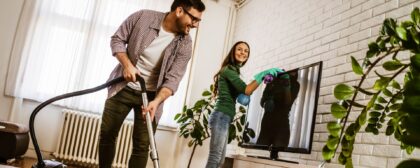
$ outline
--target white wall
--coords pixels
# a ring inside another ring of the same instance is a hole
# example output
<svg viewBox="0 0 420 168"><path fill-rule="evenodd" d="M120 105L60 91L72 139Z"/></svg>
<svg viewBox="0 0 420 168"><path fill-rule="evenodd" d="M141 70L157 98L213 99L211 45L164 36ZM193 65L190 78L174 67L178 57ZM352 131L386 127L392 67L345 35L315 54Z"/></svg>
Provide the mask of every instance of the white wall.
<svg viewBox="0 0 420 168"><path fill-rule="evenodd" d="M201 97L201 92L211 84L213 75L219 67L223 56L223 52L225 45L225 41L229 19L229 15L231 8L231 0L220 0L217 2L210 0L202 0L206 5L206 10L203 16L203 20L200 24L199 37L195 54L193 59L192 76L187 103L192 104ZM2 107L0 114L0 120L10 120L13 98L5 96L4 92L6 76L10 58L10 54L19 17L23 7L24 0L0 0L0 22L3 24L0 28L0 75L0 87L1 91L0 96L0 107ZM176 132L172 129L159 129L156 134L156 138L161 165L162 168L186 167L192 149L187 147L188 141L183 138L179 138ZM37 135L37 139L43 153L44 157L48 158L50 153L54 152L58 140L59 128L61 125L61 107L53 106L48 106L41 111L37 117L35 123L35 128ZM12 114L20 119L18 120L28 124L30 112L40 103L24 100L21 107L19 114ZM207 158L208 150L208 140L203 146L197 148L191 167L204 167ZM36 157L31 143L26 156ZM152 167L151 162L147 167Z"/></svg>
<svg viewBox="0 0 420 168"><path fill-rule="evenodd" d="M351 71L350 54L361 59L367 50L368 43L377 37L381 23L387 17L391 17L406 20L414 7L420 7L420 2L413 0L280 0L248 0L250 1L238 11L234 40L244 40L249 42L251 47L251 56L244 70L244 76L249 77L261 70L272 67L279 67L287 69L291 69L319 61L324 61L315 130L311 154L296 154L280 153L281 158L294 158L304 164L317 165L322 159L321 150L327 138L326 122L334 120L329 111L330 104L336 100L331 93L334 86L339 83L350 82L356 79ZM383 132L378 137L362 131L356 138L356 143L353 155L353 164L357 167L394 167L403 158L408 156L400 150L399 145L394 138L385 136ZM254 153L268 155L266 151L245 150L249 153ZM335 161L326 167L342 167ZM420 154L417 148L413 157L419 158ZM350 116L350 121L354 121L358 113Z"/></svg>
<svg viewBox="0 0 420 168"><path fill-rule="evenodd" d="M24 0L0 0L0 23L2 23L2 26L0 26L0 82L0 107L3 107L0 111L0 120L8 120L9 116L9 113L11 109L12 99L11 97L5 96L4 92L5 84L10 57L11 51L16 30L19 18L23 5Z"/></svg>

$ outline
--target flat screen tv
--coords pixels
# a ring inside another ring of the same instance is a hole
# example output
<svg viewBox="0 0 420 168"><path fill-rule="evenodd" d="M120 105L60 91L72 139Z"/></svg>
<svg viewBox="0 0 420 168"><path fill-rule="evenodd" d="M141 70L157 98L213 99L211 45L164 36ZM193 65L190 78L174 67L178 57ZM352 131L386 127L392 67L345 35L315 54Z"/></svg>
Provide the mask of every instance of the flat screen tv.
<svg viewBox="0 0 420 168"><path fill-rule="evenodd" d="M247 114L247 119L250 128L254 130L256 136L247 143L240 144L241 147L246 148L265 150L270 151L270 156L266 159L277 160L282 160L278 158L278 151L286 152L310 154L311 152L313 135L317 108L322 68L322 61L316 63L287 71L286 72L287 75L280 75L274 78L271 82L259 87L251 96L251 100L248 107Z"/></svg>

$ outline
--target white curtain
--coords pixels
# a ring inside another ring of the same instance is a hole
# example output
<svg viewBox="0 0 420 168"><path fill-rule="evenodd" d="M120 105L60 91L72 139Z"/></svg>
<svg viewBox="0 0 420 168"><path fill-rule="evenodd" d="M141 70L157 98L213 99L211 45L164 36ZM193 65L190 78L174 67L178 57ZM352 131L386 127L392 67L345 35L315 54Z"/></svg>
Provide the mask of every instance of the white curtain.
<svg viewBox="0 0 420 168"><path fill-rule="evenodd" d="M289 114L290 129L290 133L289 147L298 148L303 148L308 149L311 142L310 140L314 115L314 108L317 102L313 101L317 95L316 96L317 84L318 80L319 66L315 66L299 70L298 73L298 81L300 85L300 89L297 98L294 103Z"/></svg>
<svg viewBox="0 0 420 168"><path fill-rule="evenodd" d="M143 9L148 9L166 12L170 10L173 0L36 0L35 9L32 15L30 29L25 41L19 60L19 67L11 70L14 75L8 84L6 93L13 96L40 101L44 101L50 98L61 94L94 87L104 83L112 70L118 62L116 58L111 55L110 44L110 38L124 19L134 12ZM67 99L55 103L65 107L96 113L102 113L106 94L106 89L95 93ZM169 100L167 104L184 104L184 99L186 92L186 84L189 74L186 74L176 95ZM172 116L183 108L168 112L165 111L160 124L168 126L176 126Z"/></svg>

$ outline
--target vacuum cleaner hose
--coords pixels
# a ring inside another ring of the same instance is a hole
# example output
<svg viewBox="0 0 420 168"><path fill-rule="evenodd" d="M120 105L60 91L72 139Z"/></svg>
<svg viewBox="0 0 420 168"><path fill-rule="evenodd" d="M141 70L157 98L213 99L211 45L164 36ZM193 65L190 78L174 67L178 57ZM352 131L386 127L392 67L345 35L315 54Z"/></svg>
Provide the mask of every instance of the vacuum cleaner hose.
<svg viewBox="0 0 420 168"><path fill-rule="evenodd" d="M63 164L59 163L60 162L48 161L44 161L37 141L35 133L34 122L36 114L43 108L49 104L58 100L64 99L67 98L86 94L95 92L110 86L124 81L125 79L122 77L118 77L99 86L92 88L79 91L77 91L65 94L54 97L42 103L34 109L32 113L31 114L29 124L30 129L30 133L37 157L38 161L38 163L32 167L36 168L40 168L57 167L63 167ZM136 75L136 79L139 81L143 91L145 91L145 83L143 78L142 78L138 75ZM50 164L52 165L47 165Z"/></svg>

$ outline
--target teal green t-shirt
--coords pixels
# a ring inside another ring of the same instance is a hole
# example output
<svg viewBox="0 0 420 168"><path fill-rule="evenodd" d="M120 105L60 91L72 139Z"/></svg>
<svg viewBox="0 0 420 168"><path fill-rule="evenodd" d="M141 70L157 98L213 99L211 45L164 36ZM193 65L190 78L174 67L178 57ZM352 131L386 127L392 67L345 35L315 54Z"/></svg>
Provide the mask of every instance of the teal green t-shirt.
<svg viewBox="0 0 420 168"><path fill-rule="evenodd" d="M228 115L233 119L235 115L236 111L235 106L236 103L236 99L240 93L244 93L245 92L246 84L241 78L240 80L239 71L239 67L230 65L229 65L222 69L222 70L219 76L218 85L218 96L216 101L215 110L216 111L222 112Z"/></svg>

